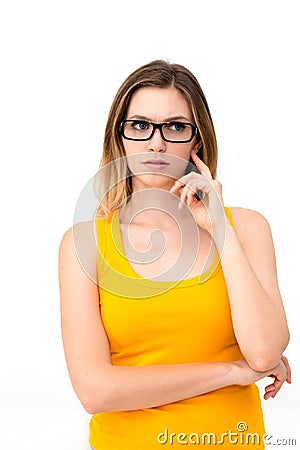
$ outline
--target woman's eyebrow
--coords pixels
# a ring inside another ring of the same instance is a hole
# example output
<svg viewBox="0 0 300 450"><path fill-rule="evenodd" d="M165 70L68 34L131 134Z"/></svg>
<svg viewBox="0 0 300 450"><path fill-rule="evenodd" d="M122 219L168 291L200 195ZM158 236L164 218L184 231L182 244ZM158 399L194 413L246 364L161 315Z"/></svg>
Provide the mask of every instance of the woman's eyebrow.
<svg viewBox="0 0 300 450"><path fill-rule="evenodd" d="M188 121L192 120L184 116L180 115L176 115L176 116L169 117L164 120L164 122L168 122L178 120L183 120ZM141 115L132 115L128 120L134 119L138 119L145 120L151 122L152 120L148 117Z"/></svg>

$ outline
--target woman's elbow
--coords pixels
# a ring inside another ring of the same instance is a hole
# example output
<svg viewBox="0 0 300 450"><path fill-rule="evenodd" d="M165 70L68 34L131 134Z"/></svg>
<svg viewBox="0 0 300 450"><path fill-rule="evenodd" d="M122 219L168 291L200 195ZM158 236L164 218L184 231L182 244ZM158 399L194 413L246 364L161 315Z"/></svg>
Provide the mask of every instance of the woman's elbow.
<svg viewBox="0 0 300 450"><path fill-rule="evenodd" d="M270 371L279 364L280 360L280 358L276 359L272 359L268 357L266 357L261 359L256 359L253 361L246 360L252 369L258 372L266 372Z"/></svg>
<svg viewBox="0 0 300 450"><path fill-rule="evenodd" d="M282 334L280 342L276 344L272 341L269 346L264 346L259 350L252 351L250 355L248 351L244 356L251 368L259 372L265 372L270 370L277 366L280 362L283 353L287 346L289 342L290 336L288 328L284 334Z"/></svg>
<svg viewBox="0 0 300 450"><path fill-rule="evenodd" d="M98 395L89 395L83 398L83 397L79 398L80 401L83 407L88 414L92 415L100 413L109 411L109 409L107 406L107 399L102 395L98 393Z"/></svg>
<svg viewBox="0 0 300 450"><path fill-rule="evenodd" d="M100 405L96 406L93 401L89 401L90 400L83 402L82 400L81 403L85 410L88 414L93 415L99 413L104 412L104 409L100 407L102 406Z"/></svg>
<svg viewBox="0 0 300 450"><path fill-rule="evenodd" d="M256 354L254 358L250 359L246 358L248 363L253 370L260 372L265 372L270 371L280 363L282 355L283 349L282 352L278 352L274 353L269 352L258 354Z"/></svg>
<svg viewBox="0 0 300 450"><path fill-rule="evenodd" d="M80 385L74 386L74 389L79 400L81 404L87 413L92 415L110 410L108 407L110 394L109 383L101 377L92 380L90 376L90 379L88 383L83 383Z"/></svg>

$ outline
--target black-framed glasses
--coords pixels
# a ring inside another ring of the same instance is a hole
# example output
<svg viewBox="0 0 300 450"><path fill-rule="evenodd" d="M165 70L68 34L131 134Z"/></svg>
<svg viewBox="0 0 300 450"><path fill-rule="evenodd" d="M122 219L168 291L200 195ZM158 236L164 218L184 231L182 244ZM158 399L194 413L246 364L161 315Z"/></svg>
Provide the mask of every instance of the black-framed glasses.
<svg viewBox="0 0 300 450"><path fill-rule="evenodd" d="M179 143L186 143L191 141L198 131L197 127L191 123L175 121L160 123L155 123L137 119L133 120L125 120L120 123L119 129L123 137L128 140L139 141L146 141L152 138L156 129L159 129L162 139L168 142Z"/></svg>

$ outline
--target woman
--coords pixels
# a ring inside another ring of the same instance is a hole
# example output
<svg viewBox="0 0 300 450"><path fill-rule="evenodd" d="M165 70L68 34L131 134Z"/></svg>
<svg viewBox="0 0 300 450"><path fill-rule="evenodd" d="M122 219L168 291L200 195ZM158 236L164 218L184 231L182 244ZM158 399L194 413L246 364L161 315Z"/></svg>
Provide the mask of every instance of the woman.
<svg viewBox="0 0 300 450"><path fill-rule="evenodd" d="M259 392L254 382L266 377L273 377L274 381L265 388L264 399L274 397L285 381L290 382L290 370L286 358L282 355L289 341L289 333L277 280L274 250L270 228L266 219L258 212L242 208L228 208L223 204L221 183L216 179L217 161L217 146L214 129L207 102L196 78L183 66L162 61L154 61L139 68L126 79L114 99L108 118L99 178L102 195L95 220L98 254L83 264L73 242L74 227L69 229L62 238L59 254L62 331L66 360L74 390L87 412L93 415L90 422L90 445L94 450L157 449L163 445L178 449L187 444L207 446L221 444L223 448L242 448L247 440L247 448L263 448L264 425ZM90 275L94 270L97 282Z"/></svg>

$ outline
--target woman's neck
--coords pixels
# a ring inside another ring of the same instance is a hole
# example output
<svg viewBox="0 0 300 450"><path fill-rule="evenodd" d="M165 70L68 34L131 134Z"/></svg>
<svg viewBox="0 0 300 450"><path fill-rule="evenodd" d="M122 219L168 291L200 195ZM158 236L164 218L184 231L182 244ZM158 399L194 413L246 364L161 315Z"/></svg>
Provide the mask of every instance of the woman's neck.
<svg viewBox="0 0 300 450"><path fill-rule="evenodd" d="M178 196L170 193L167 189L159 188L146 188L134 191L121 211L120 217L122 222L128 224L133 222L137 224L146 224L154 227L167 229L168 228L174 226L174 221L180 221L193 217L187 207L178 210L179 200Z"/></svg>

